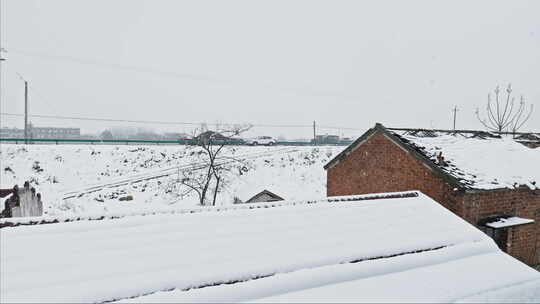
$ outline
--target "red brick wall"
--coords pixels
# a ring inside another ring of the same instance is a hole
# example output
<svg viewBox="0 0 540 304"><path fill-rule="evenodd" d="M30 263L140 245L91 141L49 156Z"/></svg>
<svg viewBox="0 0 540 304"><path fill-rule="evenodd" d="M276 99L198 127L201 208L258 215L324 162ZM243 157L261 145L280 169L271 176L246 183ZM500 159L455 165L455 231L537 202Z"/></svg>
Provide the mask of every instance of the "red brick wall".
<svg viewBox="0 0 540 304"><path fill-rule="evenodd" d="M373 193L418 190L444 205L453 212L457 212L458 205L454 203L454 198L450 196L453 190L445 183L429 168L413 157L405 150L389 139L381 132L377 132L333 167L327 169L327 195L329 196Z"/></svg>
<svg viewBox="0 0 540 304"><path fill-rule="evenodd" d="M480 219L492 215L513 215L536 220L535 224L521 226L509 230L508 251L513 256L530 265L540 264L540 195L527 190L519 190L493 191L477 193L472 193L457 192L440 177L408 152L400 147L381 132L376 132L356 149L335 165L327 170L327 192L328 196L419 190L444 206L470 223L476 225Z"/></svg>
<svg viewBox="0 0 540 304"><path fill-rule="evenodd" d="M483 218L494 215L511 215L535 220L535 223L508 228L507 252L511 255L529 265L535 265L540 263L540 192L534 192L527 189L520 189L516 190L498 190L486 192L472 193L466 194L462 199L464 213L460 215L471 224L475 224Z"/></svg>

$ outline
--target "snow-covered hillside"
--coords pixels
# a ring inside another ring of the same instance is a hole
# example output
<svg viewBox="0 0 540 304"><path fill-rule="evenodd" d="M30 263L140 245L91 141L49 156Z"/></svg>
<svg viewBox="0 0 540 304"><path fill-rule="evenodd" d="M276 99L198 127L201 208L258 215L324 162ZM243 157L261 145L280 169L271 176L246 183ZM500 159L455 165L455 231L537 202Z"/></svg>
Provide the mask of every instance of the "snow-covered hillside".
<svg viewBox="0 0 540 304"><path fill-rule="evenodd" d="M189 207L197 204L197 199L195 195L179 196L182 191L178 182L182 170L190 170L201 161L201 151L199 147L176 146L137 146L77 145L3 145L0 150L0 186L5 189L28 180L42 195L47 215L102 214L156 210L165 210ZM326 176L322 166L344 147L226 147L223 156L232 156L245 160L246 166L242 166L241 170L234 169L227 175L228 187L219 195L217 205L231 204L236 196L244 201L260 191L267 189L287 199L298 200L325 196ZM131 195L134 200L122 201L118 199Z"/></svg>

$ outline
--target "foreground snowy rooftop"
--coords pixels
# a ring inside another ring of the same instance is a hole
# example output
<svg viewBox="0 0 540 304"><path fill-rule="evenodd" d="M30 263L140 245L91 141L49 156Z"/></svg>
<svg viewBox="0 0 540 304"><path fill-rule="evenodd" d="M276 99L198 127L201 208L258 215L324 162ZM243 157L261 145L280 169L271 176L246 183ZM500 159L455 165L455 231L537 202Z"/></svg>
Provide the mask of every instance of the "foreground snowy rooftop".
<svg viewBox="0 0 540 304"><path fill-rule="evenodd" d="M426 196L420 194L416 197L359 201L357 197L341 198L350 200L307 202L292 205L268 203L249 204L262 208L227 210L181 214L125 217L121 219L0 228L0 302L99 302L115 300L139 302L292 301L310 302L315 301L417 301L442 302L469 301L540 301L540 274L500 251L491 239Z"/></svg>
<svg viewBox="0 0 540 304"><path fill-rule="evenodd" d="M469 188L480 189L513 188L521 185L525 185L532 189L540 189L540 149L528 148L509 137L495 138L466 137L461 134L452 135L447 133L435 132L420 132L394 131L393 133L410 142L412 146L436 163L436 155L440 152L449 166L439 166Z"/></svg>

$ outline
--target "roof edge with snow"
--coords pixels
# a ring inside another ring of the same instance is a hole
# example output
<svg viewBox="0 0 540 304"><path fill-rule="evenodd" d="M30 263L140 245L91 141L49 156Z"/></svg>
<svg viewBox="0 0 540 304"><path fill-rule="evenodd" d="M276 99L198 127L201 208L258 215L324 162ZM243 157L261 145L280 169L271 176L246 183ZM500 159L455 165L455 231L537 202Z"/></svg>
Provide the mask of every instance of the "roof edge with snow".
<svg viewBox="0 0 540 304"><path fill-rule="evenodd" d="M367 131L350 145L326 164L323 169L328 170L336 165L364 143L372 136L379 132L392 142L397 145L427 167L445 182L449 185L457 190L475 193L477 192L512 190L527 190L538 191L538 188L535 190L524 184L516 183L513 188L505 187L493 188L485 189L481 187L476 187L467 180L448 171L444 168L436 164L425 152L423 147L393 131L409 131L436 132L443 131L447 134L472 133L476 136L483 138L487 137L500 138L500 134L506 134L503 132L492 132L465 130L458 130L454 131L444 130L415 129L393 128L387 128L380 123L376 123L375 126ZM535 133L522 133L525 134L537 134ZM521 143L521 141L517 140L515 141Z"/></svg>

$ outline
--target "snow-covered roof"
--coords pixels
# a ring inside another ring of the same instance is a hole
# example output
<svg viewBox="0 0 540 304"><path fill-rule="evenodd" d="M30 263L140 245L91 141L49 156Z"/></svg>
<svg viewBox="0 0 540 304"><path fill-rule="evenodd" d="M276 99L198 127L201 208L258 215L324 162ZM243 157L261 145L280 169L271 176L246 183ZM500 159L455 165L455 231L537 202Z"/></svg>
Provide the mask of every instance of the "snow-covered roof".
<svg viewBox="0 0 540 304"><path fill-rule="evenodd" d="M392 132L419 152L423 154L442 170L456 179L467 188L480 189L514 188L525 185L532 189L539 189L540 185L540 149L529 148L509 137L494 136L490 133L479 133L468 136L438 132L424 133L426 132L394 131ZM445 164L440 164L437 160L437 156L441 151Z"/></svg>
<svg viewBox="0 0 540 304"><path fill-rule="evenodd" d="M484 225L493 228L504 228L509 227L526 224L533 223L535 222L533 221L535 220L518 217L510 217L506 218L500 218L494 221L489 222Z"/></svg>
<svg viewBox="0 0 540 304"><path fill-rule="evenodd" d="M285 202L249 204L250 210L220 207L221 211L149 216L135 216L114 220L90 221L6 228L0 229L0 302L100 302L112 300L155 302L272 301L374 301L458 301L495 292L499 301L517 296L535 301L540 300L540 274L502 252L490 238L425 195L420 194L412 197L366 200L359 196L291 204ZM506 290L510 286L522 289Z"/></svg>
<svg viewBox="0 0 540 304"><path fill-rule="evenodd" d="M540 189L540 171L537 166L540 162L540 149L535 149L522 144L523 140L515 140L509 135L499 135L491 132L466 130L453 132L445 130L406 129L387 128L378 123L367 131L350 145L326 164L323 169L331 168L377 132L383 132L386 136L405 149L409 150L429 167L433 169L452 186L464 189L472 189L487 190L505 188L514 188L525 186L531 189ZM439 162L437 156L441 152L445 162ZM534 132L531 136L537 136Z"/></svg>

